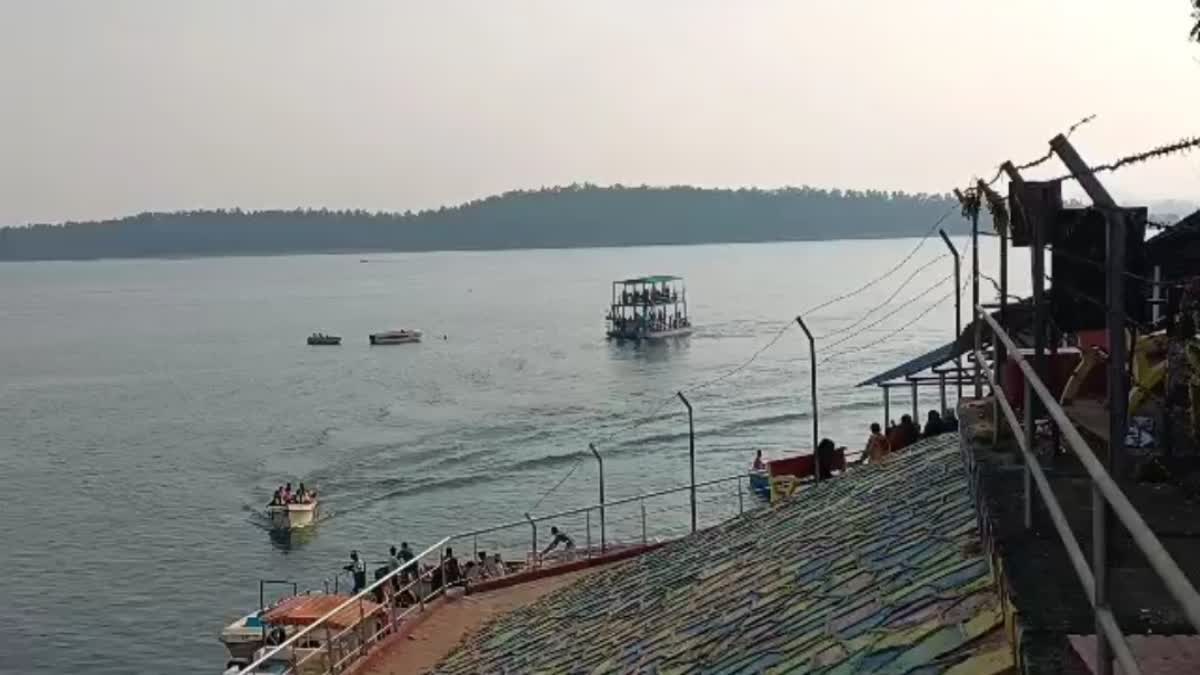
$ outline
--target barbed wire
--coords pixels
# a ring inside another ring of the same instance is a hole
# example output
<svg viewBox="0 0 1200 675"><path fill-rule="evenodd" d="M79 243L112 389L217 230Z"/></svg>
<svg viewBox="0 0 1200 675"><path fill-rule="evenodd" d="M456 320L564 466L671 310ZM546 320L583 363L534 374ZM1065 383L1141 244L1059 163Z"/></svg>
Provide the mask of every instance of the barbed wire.
<svg viewBox="0 0 1200 675"><path fill-rule="evenodd" d="M1028 161L1015 166L1014 168L1019 171L1034 168L1050 160L1055 155L1052 148L1043 155L1033 160ZM1080 127L1089 123L1096 118L1096 114L1093 113L1082 118L1073 124L1069 126L1064 136L1069 139L1074 132ZM1005 173L1002 165L999 165L992 179L985 183L989 187L993 186Z"/></svg>
<svg viewBox="0 0 1200 675"><path fill-rule="evenodd" d="M1182 152L1188 151L1200 146L1200 136L1180 138L1180 140L1143 151L1126 155L1110 162L1090 167L1079 175L1070 173L1060 176L1051 181L1061 181L1071 179L1077 179L1081 176L1092 175L1104 172L1111 172L1130 165L1136 164Z"/></svg>

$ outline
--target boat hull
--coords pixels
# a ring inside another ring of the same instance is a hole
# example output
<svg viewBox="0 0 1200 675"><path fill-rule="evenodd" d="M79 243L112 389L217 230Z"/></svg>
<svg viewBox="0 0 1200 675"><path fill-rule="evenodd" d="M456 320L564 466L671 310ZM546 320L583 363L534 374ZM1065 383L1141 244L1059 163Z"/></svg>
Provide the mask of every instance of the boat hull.
<svg viewBox="0 0 1200 675"><path fill-rule="evenodd" d="M308 345L317 346L337 346L341 344L341 337L327 338L316 338L310 337L306 340Z"/></svg>
<svg viewBox="0 0 1200 675"><path fill-rule="evenodd" d="M694 329L690 326L681 328L659 331L650 331L645 333L633 334L624 333L616 331L610 331L607 336L612 339L623 340L658 340L679 337L684 337L692 334Z"/></svg>
<svg viewBox="0 0 1200 675"><path fill-rule="evenodd" d="M374 345L383 345L402 344L417 343L421 341L422 333L416 330L411 331L395 331L371 334L369 336L369 344Z"/></svg>
<svg viewBox="0 0 1200 675"><path fill-rule="evenodd" d="M274 505L268 507L267 512L273 528L279 530L288 530L309 527L315 522L318 512L318 506L317 502L296 504Z"/></svg>

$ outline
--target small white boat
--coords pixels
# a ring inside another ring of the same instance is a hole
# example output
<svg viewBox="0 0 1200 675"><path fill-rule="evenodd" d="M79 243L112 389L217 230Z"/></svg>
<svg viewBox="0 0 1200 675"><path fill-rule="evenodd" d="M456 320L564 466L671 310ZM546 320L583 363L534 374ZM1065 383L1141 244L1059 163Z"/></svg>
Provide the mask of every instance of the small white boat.
<svg viewBox="0 0 1200 675"><path fill-rule="evenodd" d="M225 645L232 659L240 661L244 664L251 663L254 653L264 644L269 627L262 621L260 612L254 612L243 617L226 626L222 631L219 637L220 641Z"/></svg>
<svg viewBox="0 0 1200 675"><path fill-rule="evenodd" d="M369 335L369 344L374 345L416 343L421 341L422 331L414 329L402 329L400 330L375 333Z"/></svg>
<svg viewBox="0 0 1200 675"><path fill-rule="evenodd" d="M318 511L318 502L315 498L310 501L281 504L272 504L267 507L267 514L270 518L273 528L282 530L303 528L311 525L315 522Z"/></svg>

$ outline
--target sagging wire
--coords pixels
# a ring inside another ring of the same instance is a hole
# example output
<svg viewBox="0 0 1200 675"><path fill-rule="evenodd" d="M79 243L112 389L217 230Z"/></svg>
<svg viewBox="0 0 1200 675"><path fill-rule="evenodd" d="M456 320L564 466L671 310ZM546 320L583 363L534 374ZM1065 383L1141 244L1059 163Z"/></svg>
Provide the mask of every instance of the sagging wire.
<svg viewBox="0 0 1200 675"><path fill-rule="evenodd" d="M825 340L852 330L860 325L872 315L888 306L903 289L919 274L933 265L949 257L947 253L933 259L920 267L907 277L888 298L878 305L870 309L854 322L817 337L816 339Z"/></svg>
<svg viewBox="0 0 1200 675"><path fill-rule="evenodd" d="M818 365L852 354L860 352L886 342L896 335L910 327L930 313L953 295L955 291L964 292L969 285L969 279L958 289L953 289L933 302L923 311L909 321L880 338L867 344L857 346L831 355L818 362Z"/></svg>
<svg viewBox="0 0 1200 675"><path fill-rule="evenodd" d="M951 273L941 278L915 296L906 301L902 306L908 306L909 304L920 300L927 295L943 285L954 277L955 273ZM832 349L837 347L858 337L858 335L852 335L822 346L826 349ZM874 322L862 327L861 331L867 331L892 318L892 315L886 315Z"/></svg>
<svg viewBox="0 0 1200 675"><path fill-rule="evenodd" d="M808 316L841 301L855 296L865 291L894 274L912 259L945 221L956 210L956 204L951 204L932 224L913 248L895 265L878 276L859 287L809 308L801 314ZM750 366L764 353L775 345L785 333L796 325L794 319L789 318L764 345L754 352L748 359L727 372L696 385L686 387L678 391L696 392L728 379ZM601 444L606 444L621 434L626 433L657 419L657 415L677 398L675 393L666 397L644 417L614 431L601 440ZM586 458L585 453L580 455L560 480L540 497L529 510L533 510L562 485Z"/></svg>

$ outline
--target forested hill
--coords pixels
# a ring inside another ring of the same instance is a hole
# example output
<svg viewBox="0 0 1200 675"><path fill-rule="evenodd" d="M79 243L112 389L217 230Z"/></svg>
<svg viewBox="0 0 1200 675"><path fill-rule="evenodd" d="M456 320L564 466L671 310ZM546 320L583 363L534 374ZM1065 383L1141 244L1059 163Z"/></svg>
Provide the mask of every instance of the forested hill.
<svg viewBox="0 0 1200 675"><path fill-rule="evenodd" d="M897 237L922 235L954 203L951 196L876 191L828 190L804 187L773 190L676 187L600 187L587 184L528 191L513 191L448 208L402 213L300 209L246 212L239 209L142 214L115 220L0 228L0 260L77 259L124 257L156 257L384 250L403 251L572 247ZM964 231L965 222L955 213L942 225L951 231Z"/></svg>

